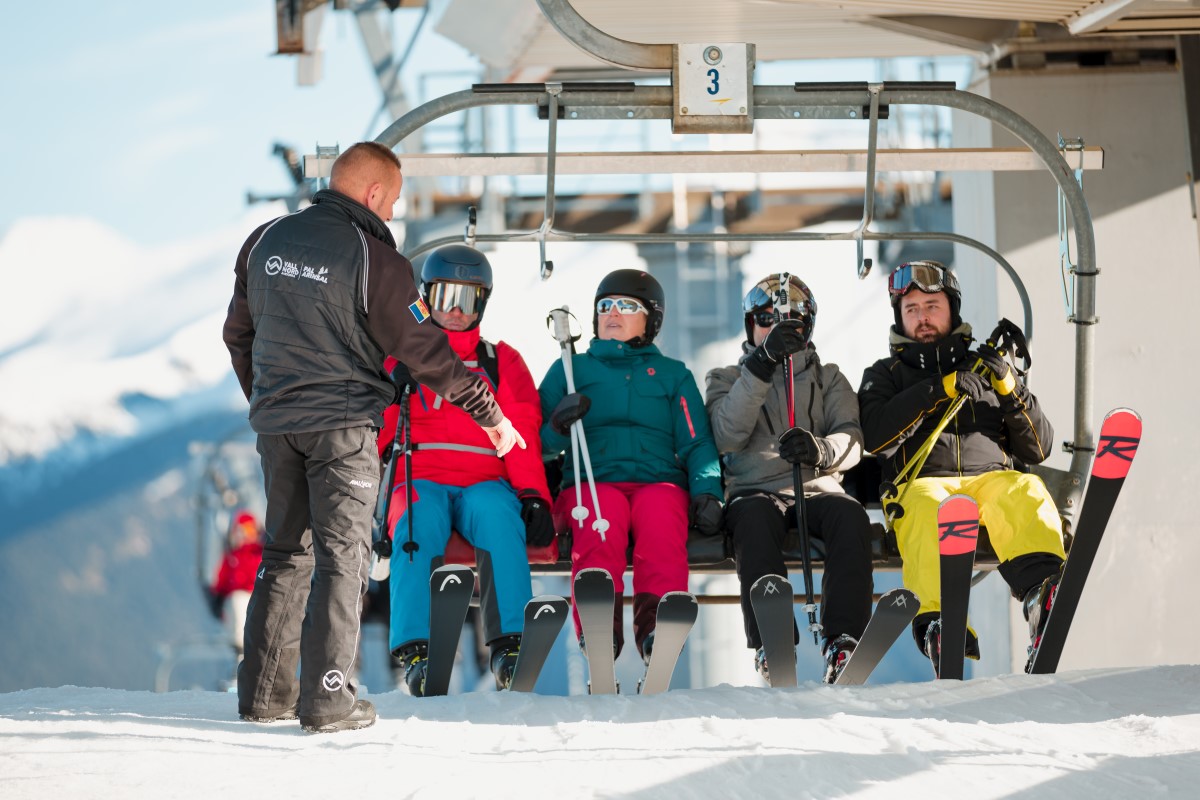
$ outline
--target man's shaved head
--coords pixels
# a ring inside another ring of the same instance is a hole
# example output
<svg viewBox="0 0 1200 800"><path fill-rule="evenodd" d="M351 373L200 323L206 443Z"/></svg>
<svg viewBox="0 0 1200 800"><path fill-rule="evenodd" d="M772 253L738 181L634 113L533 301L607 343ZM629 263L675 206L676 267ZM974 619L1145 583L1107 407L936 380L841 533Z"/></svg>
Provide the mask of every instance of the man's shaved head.
<svg viewBox="0 0 1200 800"><path fill-rule="evenodd" d="M398 197L402 183L401 162L395 153L384 145L369 141L353 144L335 160L331 171L330 188L366 206L386 222L392 218L392 209Z"/></svg>

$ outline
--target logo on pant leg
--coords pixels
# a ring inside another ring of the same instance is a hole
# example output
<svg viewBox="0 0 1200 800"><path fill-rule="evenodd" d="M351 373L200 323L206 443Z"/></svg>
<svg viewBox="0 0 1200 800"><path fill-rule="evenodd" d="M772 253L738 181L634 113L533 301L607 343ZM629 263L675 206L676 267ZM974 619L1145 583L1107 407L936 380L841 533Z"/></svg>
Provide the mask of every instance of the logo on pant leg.
<svg viewBox="0 0 1200 800"><path fill-rule="evenodd" d="M329 670L323 677L322 682L325 689L332 692L342 689L345 684L345 679L343 673L339 670Z"/></svg>

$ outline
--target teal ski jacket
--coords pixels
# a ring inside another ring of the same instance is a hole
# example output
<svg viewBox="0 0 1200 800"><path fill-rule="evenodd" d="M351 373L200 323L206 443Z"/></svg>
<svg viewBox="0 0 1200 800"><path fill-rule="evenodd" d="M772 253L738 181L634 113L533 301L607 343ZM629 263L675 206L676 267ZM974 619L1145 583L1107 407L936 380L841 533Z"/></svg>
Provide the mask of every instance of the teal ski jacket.
<svg viewBox="0 0 1200 800"><path fill-rule="evenodd" d="M575 390L589 398L592 406L582 421L596 482L674 483L686 489L690 495L709 494L722 499L719 460L702 399L693 376L683 362L663 356L654 344L634 349L622 341L593 339L586 353L571 356ZM548 419L561 399L568 393L562 360L551 365L539 388L544 422L541 432L543 455L549 459L566 452L562 486L574 486L580 471L572 459L570 438L553 431Z"/></svg>

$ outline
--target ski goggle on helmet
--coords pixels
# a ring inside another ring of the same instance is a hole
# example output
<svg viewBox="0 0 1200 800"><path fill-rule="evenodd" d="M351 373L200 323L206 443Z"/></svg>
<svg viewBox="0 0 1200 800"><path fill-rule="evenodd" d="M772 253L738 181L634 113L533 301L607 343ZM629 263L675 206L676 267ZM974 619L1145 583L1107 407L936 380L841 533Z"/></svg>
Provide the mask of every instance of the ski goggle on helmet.
<svg viewBox="0 0 1200 800"><path fill-rule="evenodd" d="M944 291L954 298L961 296L961 291L957 280L953 273L938 262L925 260L908 262L900 265L891 273L889 280L889 291L893 305L897 304L900 298L914 288L930 294Z"/></svg>
<svg viewBox="0 0 1200 800"><path fill-rule="evenodd" d="M427 294L427 302L431 310L449 312L456 308L460 309L464 314L473 314L482 311L487 295L487 291L484 287L477 284L469 284L445 282L432 282L426 286Z"/></svg>
<svg viewBox="0 0 1200 800"><path fill-rule="evenodd" d="M620 315L648 314L649 310L640 302L634 298L624 297L605 297L598 300L596 304L596 310L599 315L608 315L615 308Z"/></svg>

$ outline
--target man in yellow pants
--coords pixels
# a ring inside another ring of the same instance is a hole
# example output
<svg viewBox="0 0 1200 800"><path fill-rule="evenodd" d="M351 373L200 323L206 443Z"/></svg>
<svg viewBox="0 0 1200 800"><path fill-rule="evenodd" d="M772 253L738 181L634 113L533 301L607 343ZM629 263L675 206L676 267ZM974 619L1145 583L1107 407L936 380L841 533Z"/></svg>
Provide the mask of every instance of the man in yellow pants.
<svg viewBox="0 0 1200 800"><path fill-rule="evenodd" d="M1021 470L1023 466L1043 462L1049 455L1054 432L1036 400L1001 353L988 343L971 352L971 327L960 318L961 292L954 274L935 261L915 261L898 266L888 283L896 321L890 333L891 355L866 369L858 394L866 449L880 456L884 481L893 481L933 433L948 406L961 394L966 402L938 436L919 473L900 485L902 514L893 523L903 562L903 583L922 599L912 628L919 648L936 662L940 641L940 575L936 515L940 502L958 492L974 497L1000 563L998 571L1022 605L1030 626L1031 647L1040 639L1065 557L1057 508L1042 480ZM967 656L979 659L979 645L973 631L968 631ZM971 371L978 360L986 367L978 372Z"/></svg>

